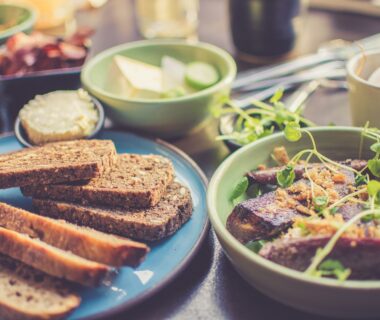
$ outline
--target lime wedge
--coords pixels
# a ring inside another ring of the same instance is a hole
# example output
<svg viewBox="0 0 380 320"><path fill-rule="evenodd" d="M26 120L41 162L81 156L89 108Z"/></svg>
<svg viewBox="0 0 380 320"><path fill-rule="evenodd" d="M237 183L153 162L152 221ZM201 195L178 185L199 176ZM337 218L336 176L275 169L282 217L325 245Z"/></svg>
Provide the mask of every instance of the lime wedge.
<svg viewBox="0 0 380 320"><path fill-rule="evenodd" d="M211 65L206 63L200 62L194 62L187 65L185 76L185 80L188 85L193 88L197 90L201 90L209 87L216 83L219 79L219 75L216 69Z"/></svg>

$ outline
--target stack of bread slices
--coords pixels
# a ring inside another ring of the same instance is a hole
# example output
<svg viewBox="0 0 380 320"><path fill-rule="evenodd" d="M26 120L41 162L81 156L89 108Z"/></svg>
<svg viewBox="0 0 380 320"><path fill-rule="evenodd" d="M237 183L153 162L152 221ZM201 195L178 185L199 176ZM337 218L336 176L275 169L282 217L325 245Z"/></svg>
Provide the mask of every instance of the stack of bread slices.
<svg viewBox="0 0 380 320"><path fill-rule="evenodd" d="M7 154L0 155L0 188L20 187L24 195L33 197L34 213L0 202L0 319L58 319L66 316L80 304L80 298L75 292L73 283L88 286L98 286L106 276L117 267L126 266L137 267L149 251L148 245L135 240L150 241L159 240L172 234L188 220L192 213L192 203L189 190L174 180L174 171L171 162L162 156L154 155L117 154L113 142L106 140L78 140L48 144Z"/></svg>

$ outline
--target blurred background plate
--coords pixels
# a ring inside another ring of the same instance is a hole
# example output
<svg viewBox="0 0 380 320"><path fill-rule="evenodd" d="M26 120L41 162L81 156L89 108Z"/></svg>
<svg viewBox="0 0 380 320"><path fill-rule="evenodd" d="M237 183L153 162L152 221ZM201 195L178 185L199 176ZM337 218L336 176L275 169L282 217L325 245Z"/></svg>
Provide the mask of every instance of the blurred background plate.
<svg viewBox="0 0 380 320"><path fill-rule="evenodd" d="M0 4L0 44L4 43L8 38L15 34L19 32L27 32L31 31L36 21L37 15L35 10L30 7L18 5L7 3L3 4Z"/></svg>

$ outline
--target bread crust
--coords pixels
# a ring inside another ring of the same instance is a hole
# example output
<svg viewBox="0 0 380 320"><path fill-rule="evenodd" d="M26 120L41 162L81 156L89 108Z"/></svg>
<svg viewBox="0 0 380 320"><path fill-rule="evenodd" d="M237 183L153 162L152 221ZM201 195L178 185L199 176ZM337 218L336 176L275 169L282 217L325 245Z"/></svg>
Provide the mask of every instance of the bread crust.
<svg viewBox="0 0 380 320"><path fill-rule="evenodd" d="M33 238L37 238L53 246L73 253L86 259L117 267L125 265L134 266L138 266L144 259L149 250L145 244L116 236L105 234L95 230L74 225L64 221L56 220L41 216L0 202L0 226L21 233L26 234Z"/></svg>
<svg viewBox="0 0 380 320"><path fill-rule="evenodd" d="M88 286L97 286L110 270L107 266L96 262L90 261L52 246L23 234L0 227L0 252L50 275L62 278Z"/></svg>
<svg viewBox="0 0 380 320"><path fill-rule="evenodd" d="M67 182L93 178L99 176L110 168L116 162L116 151L113 142L108 140L77 140L54 143L50 143L40 147L35 147L0 155L0 188L6 188L30 185L49 184Z"/></svg>
<svg viewBox="0 0 380 320"><path fill-rule="evenodd" d="M147 209L126 210L117 208L95 207L84 206L75 204L50 200L37 199L33 199L33 204L39 213L54 218L64 219L73 223L90 227L104 232L121 235L140 240L153 241L167 237L174 233L191 217L192 211L192 202L190 193L188 189L178 183L174 182L169 186L168 191L157 206Z"/></svg>
<svg viewBox="0 0 380 320"><path fill-rule="evenodd" d="M106 173L100 177L82 183L28 186L21 188L22 192L25 196L31 196L42 199L47 199L60 200L79 203L86 205L109 205L114 207L119 206L125 208L148 208L157 205L160 200L165 193L168 186L173 180L174 174L174 170L170 161L163 157L156 155L146 155L124 154L118 156L118 160L114 166Z"/></svg>
<svg viewBox="0 0 380 320"><path fill-rule="evenodd" d="M11 289L12 284L19 287L29 287L33 295L32 299L41 299L41 290L45 295L54 296L59 300L56 307L50 306L49 310L44 310L43 313L31 309L31 306L24 306L17 304L17 300L12 303L12 298L8 296L4 299L0 298L0 318L3 320L28 320L33 319L37 320L44 319L61 319L65 317L80 305L81 300L79 296L75 294L73 288L62 280L51 277L22 263L0 254L0 272L8 284L8 290L20 290L17 288ZM24 296L24 299L29 299L25 292L19 292L19 294ZM4 287L2 290L6 290Z"/></svg>

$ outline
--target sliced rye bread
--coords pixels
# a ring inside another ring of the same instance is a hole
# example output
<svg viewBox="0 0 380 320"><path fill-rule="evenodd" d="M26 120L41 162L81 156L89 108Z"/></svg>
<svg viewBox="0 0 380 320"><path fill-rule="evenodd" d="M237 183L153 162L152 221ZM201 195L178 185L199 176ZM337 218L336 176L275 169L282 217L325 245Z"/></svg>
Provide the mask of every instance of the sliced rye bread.
<svg viewBox="0 0 380 320"><path fill-rule="evenodd" d="M59 278L62 278L88 286L95 286L99 284L111 270L108 266L82 258L69 252L52 246L37 239L33 239L26 235L0 227L0 253L4 254L46 273Z"/></svg>
<svg viewBox="0 0 380 320"><path fill-rule="evenodd" d="M149 250L145 244L141 243L117 236L107 234L85 227L80 227L62 220L57 220L41 216L0 202L0 226L10 230L29 235L32 238L36 238L53 246L73 253L86 259L109 265L118 267L123 265L136 266L142 262Z"/></svg>
<svg viewBox="0 0 380 320"><path fill-rule="evenodd" d="M50 184L88 179L99 176L116 162L116 151L113 142L109 140L76 140L63 142L50 143L40 147L35 147L0 155L0 188L6 188L23 186L28 185Z"/></svg>
<svg viewBox="0 0 380 320"><path fill-rule="evenodd" d="M148 208L156 205L166 191L168 185L172 182L174 174L174 170L170 160L158 155L147 155L123 154L118 156L118 160L110 171L100 177L94 178L88 181L68 184L45 185L27 186L21 189L24 195L44 199L60 200L84 204L118 206L125 208Z"/></svg>
<svg viewBox="0 0 380 320"><path fill-rule="evenodd" d="M71 203L61 202L51 200L33 199L34 206L40 214L47 215L51 217L63 219L79 225L85 225L104 232L116 234L136 239L150 241L159 240L172 234L180 228L190 217L192 213L192 202L190 193L187 188L176 182L168 186L167 192L156 206L148 209L139 209L129 210L117 208L97 207L84 206Z"/></svg>
<svg viewBox="0 0 380 320"><path fill-rule="evenodd" d="M61 280L50 276L22 263L0 254L0 319L5 320L36 320L59 319L64 318L76 308L80 305L80 297L74 293L72 286Z"/></svg>

